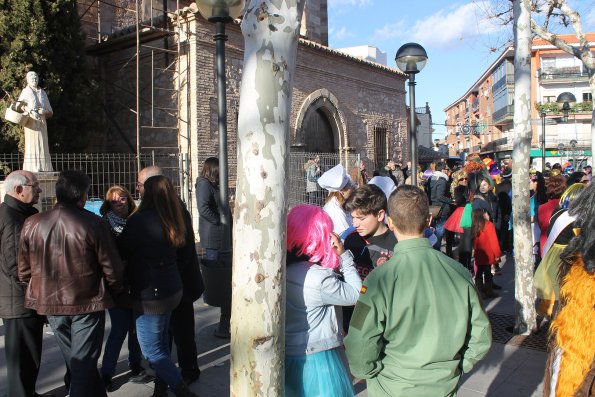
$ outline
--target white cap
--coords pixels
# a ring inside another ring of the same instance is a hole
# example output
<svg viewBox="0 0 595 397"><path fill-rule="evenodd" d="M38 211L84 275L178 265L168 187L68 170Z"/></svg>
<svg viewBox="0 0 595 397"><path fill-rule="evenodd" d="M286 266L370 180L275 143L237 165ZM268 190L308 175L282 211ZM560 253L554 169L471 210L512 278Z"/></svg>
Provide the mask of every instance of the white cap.
<svg viewBox="0 0 595 397"><path fill-rule="evenodd" d="M336 192L342 190L346 185L351 184L353 185L353 180L348 176L344 167L340 163L334 167L323 173L317 181L320 187L331 192Z"/></svg>
<svg viewBox="0 0 595 397"><path fill-rule="evenodd" d="M387 198L388 199L392 193L397 188L394 182L390 177L382 176L374 176L367 184L372 184L378 186L384 193Z"/></svg>

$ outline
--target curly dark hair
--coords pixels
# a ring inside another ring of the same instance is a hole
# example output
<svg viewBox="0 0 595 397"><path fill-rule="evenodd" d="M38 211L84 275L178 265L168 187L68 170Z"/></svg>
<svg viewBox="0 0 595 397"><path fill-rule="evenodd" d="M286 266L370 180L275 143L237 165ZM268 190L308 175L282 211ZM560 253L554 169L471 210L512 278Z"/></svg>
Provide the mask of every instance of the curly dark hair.
<svg viewBox="0 0 595 397"><path fill-rule="evenodd" d="M570 266L578 257L582 257L586 271L590 273L595 272L595 184L589 184L575 200L571 204L569 208L569 214L576 217L574 224L574 229L580 229L578 235L573 238L560 256L563 265L560 270L560 274L566 274Z"/></svg>
<svg viewBox="0 0 595 397"><path fill-rule="evenodd" d="M563 193L567 187L566 178L560 174L556 176L551 176L547 179L546 184L546 192L548 200L560 198Z"/></svg>

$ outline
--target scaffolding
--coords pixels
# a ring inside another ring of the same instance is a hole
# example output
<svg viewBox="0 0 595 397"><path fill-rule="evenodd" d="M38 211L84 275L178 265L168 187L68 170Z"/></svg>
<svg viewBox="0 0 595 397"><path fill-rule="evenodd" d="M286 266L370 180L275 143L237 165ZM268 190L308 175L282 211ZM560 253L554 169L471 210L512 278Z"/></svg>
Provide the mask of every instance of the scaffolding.
<svg viewBox="0 0 595 397"><path fill-rule="evenodd" d="M182 81L189 82L189 57L186 57L186 64L182 66L180 54L183 50L180 36L189 32L179 15L180 8L189 5L190 1L174 0L78 0L80 24L86 35L87 49L88 54L99 57L103 55L120 53L130 55L121 61L120 71L134 66L135 83L133 92L123 84L119 86L113 82L106 81L115 91L134 98L134 104L119 103L120 108L133 114L135 122L135 142L131 141L110 111L105 105L104 110L107 120L120 136L130 151L136 153L137 168L141 169L142 154L160 152L177 153L180 193L187 205L192 206L190 177L190 122L182 119L180 114L181 104ZM171 145L150 144L144 145L143 135L166 136ZM173 140L171 134L176 134L177 139ZM148 85L142 86L148 80ZM187 108L186 115L190 114Z"/></svg>

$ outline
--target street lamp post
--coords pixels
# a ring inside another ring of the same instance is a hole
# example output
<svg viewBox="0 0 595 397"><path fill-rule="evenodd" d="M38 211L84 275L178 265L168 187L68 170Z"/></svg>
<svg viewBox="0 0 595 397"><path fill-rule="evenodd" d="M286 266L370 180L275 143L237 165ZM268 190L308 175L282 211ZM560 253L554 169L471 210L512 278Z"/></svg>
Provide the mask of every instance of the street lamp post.
<svg viewBox="0 0 595 397"><path fill-rule="evenodd" d="M411 156L411 182L413 186L417 186L417 140L415 120L415 74L419 73L424 68L428 58L425 49L420 45L416 43L408 43L401 46L397 51L395 60L398 68L403 72L407 74L409 78L410 118L408 136L410 144Z"/></svg>
<svg viewBox="0 0 595 397"><path fill-rule="evenodd" d="M221 206L220 219L222 224L226 225L230 225L229 212L228 162L227 141L227 116L225 62L225 42L227 39L225 32L225 24L230 22L239 17L243 12L245 0L197 0L196 3L200 14L209 21L215 23L216 27L216 32L213 37L216 45L216 64L217 86L217 94L218 100L217 104L218 122L219 146L219 184Z"/></svg>
<svg viewBox="0 0 595 397"><path fill-rule="evenodd" d="M576 98L575 97L572 93L568 92L564 92L559 95L558 96L556 101L561 108L563 112L563 121L565 124L568 120L569 111L571 110L571 105L575 103L576 102Z"/></svg>
<svg viewBox="0 0 595 397"><path fill-rule="evenodd" d="M576 100L575 96L569 92L564 92L559 94L556 100L557 104L562 109L563 115L562 121L565 123L568 121L568 116L571 109L571 104L575 104ZM563 153L564 145L562 143L558 145L559 150L561 146L561 148ZM561 161L562 163L562 156Z"/></svg>

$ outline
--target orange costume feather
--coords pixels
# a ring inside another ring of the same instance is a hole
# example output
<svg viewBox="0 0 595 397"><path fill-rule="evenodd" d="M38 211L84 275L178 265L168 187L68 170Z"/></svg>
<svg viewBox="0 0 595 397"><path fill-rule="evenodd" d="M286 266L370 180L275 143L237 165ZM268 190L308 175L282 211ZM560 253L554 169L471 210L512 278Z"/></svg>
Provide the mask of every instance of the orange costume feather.
<svg viewBox="0 0 595 397"><path fill-rule="evenodd" d="M573 396L589 371L594 358L595 348L595 333L593 329L595 322L595 274L591 274L585 270L582 258L577 258L572 265L563 280L560 292L563 306L553 322L550 330L552 335L555 335L556 346L563 352L556 386L556 396Z"/></svg>

